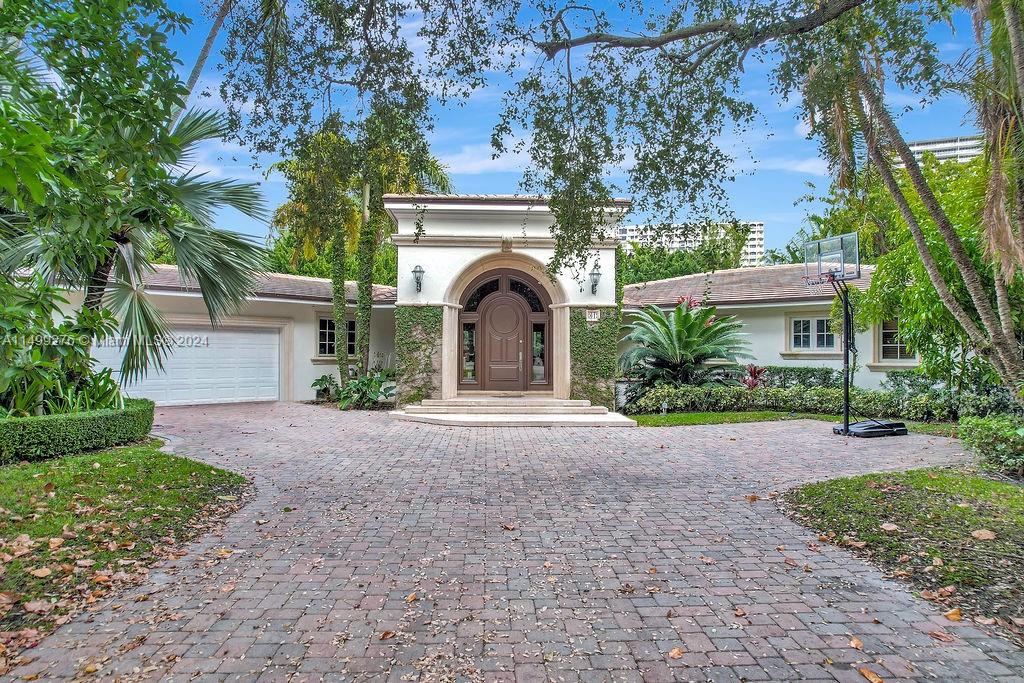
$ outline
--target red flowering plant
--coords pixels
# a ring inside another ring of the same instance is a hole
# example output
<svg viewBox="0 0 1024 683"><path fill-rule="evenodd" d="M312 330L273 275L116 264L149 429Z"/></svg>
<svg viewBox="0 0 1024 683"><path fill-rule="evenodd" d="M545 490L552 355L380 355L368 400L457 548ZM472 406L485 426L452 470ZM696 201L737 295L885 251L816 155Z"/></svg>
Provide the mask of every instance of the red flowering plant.
<svg viewBox="0 0 1024 683"><path fill-rule="evenodd" d="M752 390L759 388L766 382L768 372L766 368L750 363L745 368L745 373L740 382L749 389Z"/></svg>

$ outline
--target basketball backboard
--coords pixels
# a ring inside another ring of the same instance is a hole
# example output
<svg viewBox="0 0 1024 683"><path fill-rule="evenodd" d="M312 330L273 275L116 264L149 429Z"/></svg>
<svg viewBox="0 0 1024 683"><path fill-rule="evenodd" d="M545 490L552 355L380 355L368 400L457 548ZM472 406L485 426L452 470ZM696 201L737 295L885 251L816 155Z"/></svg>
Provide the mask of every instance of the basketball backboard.
<svg viewBox="0 0 1024 683"><path fill-rule="evenodd" d="M829 281L846 281L860 278L859 248L857 232L847 234L810 241L804 244L805 280L822 282Z"/></svg>

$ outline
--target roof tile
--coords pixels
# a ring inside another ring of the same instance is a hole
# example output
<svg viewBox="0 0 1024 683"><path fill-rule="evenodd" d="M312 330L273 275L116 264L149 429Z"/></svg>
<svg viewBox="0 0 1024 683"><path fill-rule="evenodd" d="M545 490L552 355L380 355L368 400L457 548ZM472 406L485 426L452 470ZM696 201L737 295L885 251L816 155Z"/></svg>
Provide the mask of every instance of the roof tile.
<svg viewBox="0 0 1024 683"><path fill-rule="evenodd" d="M253 296L263 298L323 301L328 302L332 301L332 285L329 279L273 273L266 273L258 278ZM194 280L182 283L176 265L156 265L154 271L145 277L146 289L157 291L171 291L194 292L201 291ZM397 298L397 289L392 286L373 284L373 302L379 305L394 304ZM346 281L346 298L349 303L355 303L357 284L353 281Z"/></svg>
<svg viewBox="0 0 1024 683"><path fill-rule="evenodd" d="M624 287L623 299L626 307L637 308L645 305L674 306L680 297L693 297L701 301L708 293L708 304L723 306L745 304L802 301L830 300L835 296L830 284L807 286L802 278L805 272L803 264L785 264L781 265L731 269L635 284ZM861 266L861 278L850 283L862 290L866 290L870 283L875 267L870 265Z"/></svg>

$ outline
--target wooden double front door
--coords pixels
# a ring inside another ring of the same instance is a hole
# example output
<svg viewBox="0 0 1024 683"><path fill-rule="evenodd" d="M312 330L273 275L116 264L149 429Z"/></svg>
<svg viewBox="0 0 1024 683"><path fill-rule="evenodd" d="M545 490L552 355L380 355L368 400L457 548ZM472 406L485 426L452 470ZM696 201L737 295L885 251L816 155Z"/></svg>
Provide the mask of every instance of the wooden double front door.
<svg viewBox="0 0 1024 683"><path fill-rule="evenodd" d="M460 387L467 390L509 391L547 390L551 387L548 369L548 302L536 282L517 272L499 271L480 278L468 290L460 317L462 331Z"/></svg>

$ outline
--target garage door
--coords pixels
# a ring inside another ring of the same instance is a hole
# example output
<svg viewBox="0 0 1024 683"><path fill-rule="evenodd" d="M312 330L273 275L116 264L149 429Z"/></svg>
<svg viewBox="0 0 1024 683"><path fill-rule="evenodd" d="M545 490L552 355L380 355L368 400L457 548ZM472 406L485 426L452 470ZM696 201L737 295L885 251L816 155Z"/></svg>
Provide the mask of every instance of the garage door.
<svg viewBox="0 0 1024 683"><path fill-rule="evenodd" d="M128 396L150 398L160 405L178 405L278 400L280 393L280 335L277 329L211 329L207 327L175 327L172 332L177 344L165 363L164 372L151 371L140 381L126 386L125 391ZM98 347L94 352L101 365L119 369L121 355L119 349Z"/></svg>

